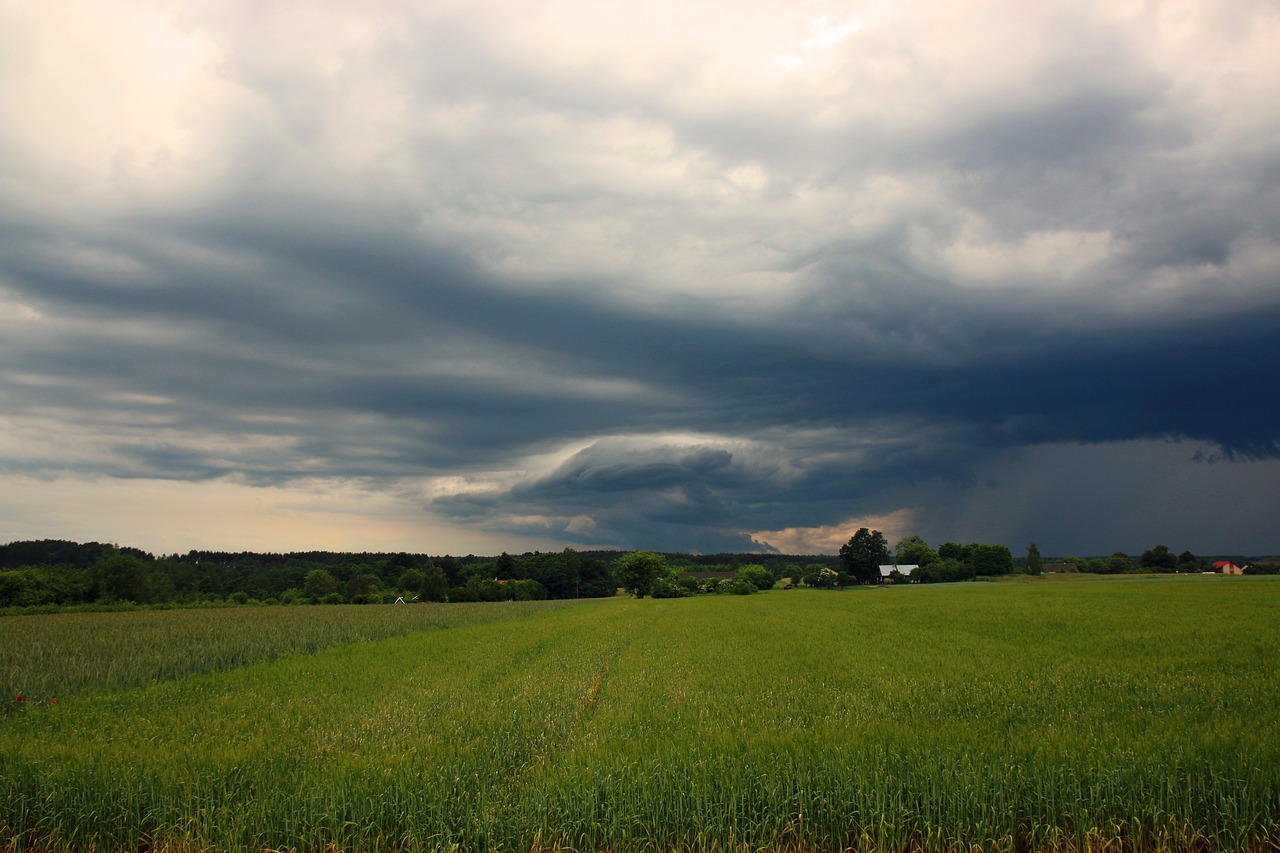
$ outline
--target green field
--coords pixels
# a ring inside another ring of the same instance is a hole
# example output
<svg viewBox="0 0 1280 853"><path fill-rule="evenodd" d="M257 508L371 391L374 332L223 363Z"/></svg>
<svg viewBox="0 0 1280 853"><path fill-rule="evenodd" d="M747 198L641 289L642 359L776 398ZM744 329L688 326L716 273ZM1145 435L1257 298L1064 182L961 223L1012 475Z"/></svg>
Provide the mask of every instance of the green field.
<svg viewBox="0 0 1280 853"><path fill-rule="evenodd" d="M38 700L56 700L77 693L133 687L158 680L236 667L289 655L307 654L332 646L383 639L392 636L520 618L569 604L565 602L528 602L514 609L506 603L462 604L448 607L406 606L381 607L337 606L318 611L309 607L236 608L91 613L0 618L0 698L24 694Z"/></svg>
<svg viewBox="0 0 1280 853"><path fill-rule="evenodd" d="M78 632L89 614L0 619L0 661L42 660L37 671L9 665L5 680L29 695L0 722L0 849L25 850L834 850L1280 850L1280 584L1268 578L1192 578L1066 583L982 584L772 593L668 600L603 600L557 607L501 603L489 612L451 605L362 608L370 613L412 610L423 623L400 635L312 650L341 638L290 647L270 643L272 620L296 620L278 631L295 634L349 616L327 607L204 611L164 645L180 669L154 663L158 613L131 612L42 658L29 647ZM241 620L231 634L260 637L242 652L237 669L204 657L220 620ZM12 682L24 676L66 686L58 697ZM79 642L105 644L111 657L74 654ZM113 687L121 670L133 673L131 687Z"/></svg>

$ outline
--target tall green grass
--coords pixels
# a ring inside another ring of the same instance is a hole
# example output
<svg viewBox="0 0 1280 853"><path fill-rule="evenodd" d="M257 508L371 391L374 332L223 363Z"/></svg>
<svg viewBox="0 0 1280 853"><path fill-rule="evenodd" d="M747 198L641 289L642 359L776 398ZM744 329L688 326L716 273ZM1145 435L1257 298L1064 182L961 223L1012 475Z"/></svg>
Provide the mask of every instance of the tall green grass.
<svg viewBox="0 0 1280 853"><path fill-rule="evenodd" d="M370 606L281 607L81 613L0 617L0 698L22 694L48 700L92 690L115 690L207 671L228 669L288 655L307 654L335 645L376 640L392 636L523 617L531 613L563 606L569 602L529 602L515 606L507 602L451 605L429 604Z"/></svg>
<svg viewBox="0 0 1280 853"><path fill-rule="evenodd" d="M980 585L833 592L777 591L757 596L585 603L510 621L397 637L106 694L87 694L13 715L0 725L0 842L16 850L126 849L625 850L1274 850L1280 842L1280 584L1245 578L1222 582Z"/></svg>

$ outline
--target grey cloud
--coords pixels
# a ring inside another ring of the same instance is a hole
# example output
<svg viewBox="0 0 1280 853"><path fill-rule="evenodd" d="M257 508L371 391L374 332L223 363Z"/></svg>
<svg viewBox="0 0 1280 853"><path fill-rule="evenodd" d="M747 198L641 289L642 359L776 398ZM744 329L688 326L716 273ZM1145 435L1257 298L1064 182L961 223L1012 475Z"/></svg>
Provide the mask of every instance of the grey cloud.
<svg viewBox="0 0 1280 853"><path fill-rule="evenodd" d="M1273 460L1253 466L1194 462L1194 444L1140 440L1099 446L1072 444L1012 448L979 463L978 482L966 488L947 483L929 483L912 492L902 487L894 497L906 504L927 507L916 520L922 530L947 531L948 538L966 542L984 537L1009 544L1017 552L1034 540L1047 554L1106 554L1117 550L1135 554L1161 543L1203 555L1226 551L1265 554L1275 549L1267 520L1280 500L1280 462Z"/></svg>
<svg viewBox="0 0 1280 853"><path fill-rule="evenodd" d="M705 484L712 478L722 477L732 460L732 454L723 449L705 447L692 450L664 448L642 453L634 451L625 452L621 458L608 453L606 449L594 444L591 449L577 454L552 476L532 486L523 487L520 491L536 490L543 493L551 491L601 493L627 491L637 488L656 489L685 486L690 483Z"/></svg>
<svg viewBox="0 0 1280 853"><path fill-rule="evenodd" d="M560 518L560 535L582 543L617 542L627 547L645 547L672 550L689 547L692 541L699 550L752 550L762 547L741 532L746 517L737 499L749 486L748 476L733 466L733 454L721 447L641 446L622 440L599 441L578 453L549 475L518 485L505 495L464 495L438 500L435 507L457 517L485 517L496 510L516 508ZM570 523L585 516L590 524L570 531Z"/></svg>
<svg viewBox="0 0 1280 853"><path fill-rule="evenodd" d="M1250 364L1276 356L1268 316L1233 320L1234 347L1195 341L1195 325L1139 330L1108 326L1067 340L1047 318L938 291L944 310L921 307L921 283L906 278L889 290L873 281L827 315L828 326L764 327L637 315L548 292L513 292L461 265L408 246L335 242L313 247L265 244L255 231L253 253L283 259L307 257L296 291L287 276L250 315L225 317L221 352L162 342L102 343L91 353L45 352L43 367L186 401L175 426L241 431L231 415L246 411L295 413L305 421L293 452L341 474L391 476L518 459L521 453L571 439L631 430L693 429L743 437L803 424L837 430L824 465L799 484L778 484L755 470L726 475L723 449L708 448L701 457L652 460L612 459L605 443L594 460L548 481L520 486L487 511L592 509L603 492L621 496L608 511L616 536L637 525L669 542L701 524L770 527L837 521L859 498L898 479L964 478L973 460L1010 444L1056 441L1114 441L1156 434L1212 440L1243 459L1275 454L1272 404L1249 386ZM558 364L571 379L593 374L663 390L665 401L626 394L612 399L538 386L537 369L517 385L482 375L435 376L414 371L445 355L455 342L479 365ZM142 472L186 477L238 473L277 480L298 475L299 466L277 451L263 458L230 456L214 464L170 445L134 450ZM890 449L880 444L872 462L858 454L859 441L839 438L841 427L892 417L918 436ZM202 294L188 304L177 287L167 300L131 305L121 315L149 311L169 322L220 326ZM307 320L287 309L289 293L321 300L332 291L349 303L337 329L323 303L306 308L323 316L309 342ZM1222 418L1216 413L1251 395L1264 418ZM941 447L916 432L922 423L951 424ZM855 324L849 348L840 346L847 316ZM344 415L364 412L372 420L356 428ZM442 350L431 334L453 327Z"/></svg>
<svg viewBox="0 0 1280 853"><path fill-rule="evenodd" d="M960 97L940 81L908 77L892 86L852 74L877 45L849 43L835 59L834 92L869 88L883 106L817 121L817 108L840 105L827 90L794 85L695 110L670 88L711 61L705 48L674 53L642 83L610 68L605 54L597 76L502 53L488 28L501 25L481 8L380 33L331 79L275 61L247 40L230 45L222 74L271 106L234 113L221 129L230 165L216 190L151 206L124 196L114 213L74 215L50 201L0 194L0 287L46 317L0 345L4 371L49 379L43 384L0 381L0 403L13 419L48 415L97 450L67 464L93 473L284 484L319 472L402 488L417 479L506 475L502 489L462 487L426 507L484 529L547 533L578 543L717 550L753 547L748 531L833 524L922 501L921 517L937 529L974 529L955 506L981 491L984 471L1026 448L1041 472L1064 467L1035 448L1157 440L1202 443L1237 466L1242 481L1280 453L1280 400L1269 365L1280 364L1274 254L1280 231L1272 189L1278 158L1270 145L1239 152L1215 138L1209 111L1185 99L1186 83L1139 46L1144 33L1109 31L1083 13L1058 22L1022 79ZM686 171L670 186L627 186L577 158L621 154L587 145L574 129L619 116L669 135L669 159ZM1073 279L1036 256L1014 275L974 284L941 259L964 239L989 240L1002 273L1028 236L1056 233L1100 235L1114 245ZM370 161L347 164L334 134L351 104L367 93L406 108ZM892 122L894 97L935 97L937 112L918 122ZM586 446L552 473L520 473L535 455ZM730 187L721 170L758 163L763 186L751 191ZM4 470L57 468L56 453L0 460ZM579 262L559 241L577 227L595 252ZM715 257L709 246L748 251L768 245L760 260ZM778 288L736 286L757 273ZM1029 515L1011 534L1051 518Z"/></svg>

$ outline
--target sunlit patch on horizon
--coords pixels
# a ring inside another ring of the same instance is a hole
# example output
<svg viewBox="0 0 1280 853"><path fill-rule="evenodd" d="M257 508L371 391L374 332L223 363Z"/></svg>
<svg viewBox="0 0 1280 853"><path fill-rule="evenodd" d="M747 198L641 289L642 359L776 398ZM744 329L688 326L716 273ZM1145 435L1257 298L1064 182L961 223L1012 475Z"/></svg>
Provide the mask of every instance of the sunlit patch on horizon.
<svg viewBox="0 0 1280 853"><path fill-rule="evenodd" d="M916 522L917 511L912 508L901 508L882 515L855 516L841 523L816 527L794 527L770 531L755 531L750 533L751 538L766 544L785 554L835 554L860 527L881 531L891 548L900 539L915 532L913 526Z"/></svg>

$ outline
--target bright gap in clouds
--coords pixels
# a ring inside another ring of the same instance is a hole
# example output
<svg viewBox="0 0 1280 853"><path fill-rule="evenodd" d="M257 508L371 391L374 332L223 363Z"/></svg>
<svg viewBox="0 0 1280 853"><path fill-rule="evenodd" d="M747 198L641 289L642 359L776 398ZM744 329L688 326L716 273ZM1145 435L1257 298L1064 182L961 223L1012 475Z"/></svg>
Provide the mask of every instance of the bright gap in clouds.
<svg viewBox="0 0 1280 853"><path fill-rule="evenodd" d="M917 528L916 513L913 509L903 508L883 515L853 517L836 524L819 527L793 527L780 530L754 532L750 534L752 539L784 554L807 555L834 554L844 545L857 530L864 527L882 532L890 548L894 547L897 541L915 533Z"/></svg>
<svg viewBox="0 0 1280 853"><path fill-rule="evenodd" d="M564 546L552 540L502 534L487 535L425 516L419 503L407 489L322 479L277 486L252 486L225 480L186 482L177 480L8 476L0 477L0 541L51 539L107 542L141 548L157 555L198 550L277 552L324 550L343 552L402 552L463 555L473 553L492 555L502 551L557 550Z"/></svg>

